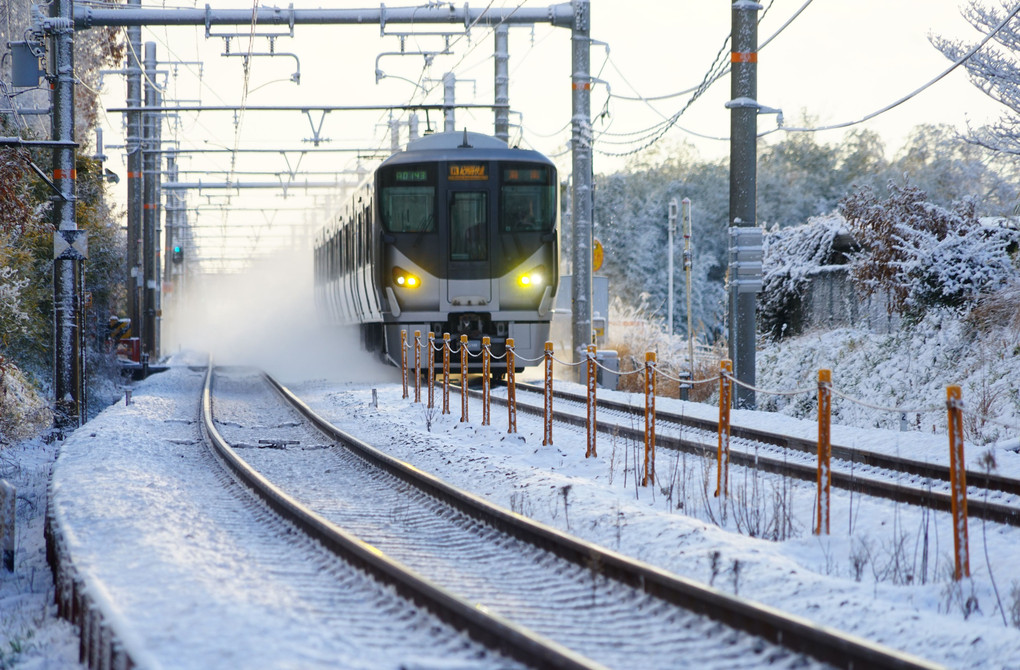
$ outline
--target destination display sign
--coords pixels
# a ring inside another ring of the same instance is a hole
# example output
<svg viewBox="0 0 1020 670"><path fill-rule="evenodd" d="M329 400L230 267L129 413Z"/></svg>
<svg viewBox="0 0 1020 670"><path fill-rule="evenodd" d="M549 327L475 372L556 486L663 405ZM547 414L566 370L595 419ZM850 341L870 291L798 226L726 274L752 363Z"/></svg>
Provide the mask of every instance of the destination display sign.
<svg viewBox="0 0 1020 670"><path fill-rule="evenodd" d="M487 166L484 164L450 164L449 167L448 177L450 181L467 181L488 180Z"/></svg>

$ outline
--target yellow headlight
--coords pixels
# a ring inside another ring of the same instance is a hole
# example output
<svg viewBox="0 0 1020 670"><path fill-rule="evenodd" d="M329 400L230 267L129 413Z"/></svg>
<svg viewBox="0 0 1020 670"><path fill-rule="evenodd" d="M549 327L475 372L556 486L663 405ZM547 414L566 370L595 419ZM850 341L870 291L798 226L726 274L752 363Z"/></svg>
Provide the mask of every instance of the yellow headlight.
<svg viewBox="0 0 1020 670"><path fill-rule="evenodd" d="M421 280L415 275L399 267L393 267L392 275L394 284L398 287L415 289L420 286Z"/></svg>
<svg viewBox="0 0 1020 670"><path fill-rule="evenodd" d="M530 287L543 285L544 278L540 268L535 268L526 273L522 274L518 279L518 283L523 287Z"/></svg>

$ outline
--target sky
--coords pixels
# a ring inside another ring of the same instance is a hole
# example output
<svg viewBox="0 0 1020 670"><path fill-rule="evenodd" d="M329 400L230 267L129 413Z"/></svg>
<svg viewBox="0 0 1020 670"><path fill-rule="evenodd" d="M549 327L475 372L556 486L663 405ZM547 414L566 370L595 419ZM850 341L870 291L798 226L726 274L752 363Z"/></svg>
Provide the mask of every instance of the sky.
<svg viewBox="0 0 1020 670"><path fill-rule="evenodd" d="M957 0L856 0L852 2L773 0L759 25L759 42L779 33L759 54L759 103L783 110L786 126L820 126L855 121L905 96L940 74L950 64L928 41L932 33L976 42L979 36L960 15ZM442 101L442 74L455 72L457 102L487 104L493 99L492 39L488 30L449 37L452 54L435 56L427 68L422 53L443 50L444 37L417 35L402 40L396 33L411 33L408 26L389 25L384 37L377 26L296 26L295 37L277 37L272 49L297 56L254 57L248 74L246 104L384 105ZM596 0L592 3L591 71L600 81L593 87L596 174L624 168L627 154L642 146L633 139L686 105L687 95L649 102L621 98L659 97L688 89L702 81L729 34L731 13L723 2L643 0L636 2ZM570 41L567 29L539 26L510 31L510 103L513 109L511 140L554 156L565 178L570 168ZM319 125L327 146L385 155L390 147L386 112L332 113L324 116L250 111L239 116L224 112L183 113L174 120L181 147L311 147L312 125ZM144 29L143 42L155 41L167 99L187 104L238 105L246 93L240 53L249 50L249 27L212 31L236 33L231 39L206 38L202 27ZM326 208L327 191L317 189L313 198L282 197L278 192L243 190L230 197L230 205L251 208L228 215L216 210L225 199L224 190L191 191L191 206L201 203L208 210L192 217L198 234L219 240L229 235L248 241L256 225L261 243L293 244L289 224L316 228L323 214L301 210L275 213L275 208L300 209L309 199ZM917 123L947 123L959 129L996 119L1002 109L968 82L962 67L939 83L896 108L860 126L880 133L891 158ZM706 160L727 157L729 77L722 78L694 103L656 149L689 140ZM275 180L274 176L242 174L246 171L284 171L289 165L280 155L246 154L232 166L227 154L202 154L181 160L182 169L222 173L181 175L186 181L221 182L232 168L235 182ZM351 153L307 154L299 163L310 181L333 180L326 174L347 171L338 178L352 183L374 163ZM484 110L457 112L456 127L491 132L492 113ZM126 89L120 76L105 78L106 107L123 107ZM102 118L107 145L122 144L122 120L111 111ZM126 172L123 153L111 148L110 169ZM420 115L421 128L441 129L441 118ZM819 142L838 142L845 130L819 133ZM775 115L759 118L759 132L776 128ZM255 38L252 52L269 52L269 39ZM251 7L251 2L214 2L214 8ZM370 2L334 2L331 7L366 7ZM516 0L491 0L492 7L515 7ZM127 181L122 179L115 197L124 198ZM290 154L290 168L298 164L298 154ZM526 6L543 7L549 3L526 1ZM765 141L783 138L784 133L773 133ZM297 8L322 4L295 2ZM300 84L291 78L300 69Z"/></svg>

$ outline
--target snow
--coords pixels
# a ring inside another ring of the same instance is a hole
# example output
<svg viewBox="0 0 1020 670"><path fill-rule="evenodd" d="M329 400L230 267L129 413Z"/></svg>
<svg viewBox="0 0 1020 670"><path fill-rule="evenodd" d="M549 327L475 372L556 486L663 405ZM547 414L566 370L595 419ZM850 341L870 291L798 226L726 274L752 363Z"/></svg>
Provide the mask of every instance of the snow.
<svg viewBox="0 0 1020 670"><path fill-rule="evenodd" d="M415 466L537 520L682 575L954 668L1020 667L1020 633L1015 626L1020 607L1020 571L1012 557L1020 538L1020 530L970 520L971 578L954 584L950 516L833 490L831 537L813 536L814 484L783 481L733 467L729 472L731 500L724 511L713 497L714 464L660 450L657 457L658 486L639 487L633 464L642 462L641 445L599 434L598 458L584 459L586 431L555 424L552 445L543 446L540 419L518 411L518 435L506 434L506 410L494 405L491 426L480 426L481 402L472 399L468 424L459 422L460 397L451 393L451 416L401 398L399 382L367 383L364 369L355 381L316 379L303 370L284 382L338 425ZM246 559L244 553L216 553L223 540L183 499L181 490L209 470L202 446L180 435L196 414L199 357L185 354L172 358L170 370L135 386L132 405L115 404L63 442L54 470L53 502L79 571L109 598L106 604L123 627L122 639L153 667L203 667L212 662L261 667L287 667L305 637L284 611L267 624L265 614L287 598L272 595L269 585L253 584L243 593L225 593L218 577ZM28 668L75 668L77 644L70 625L55 618L41 535L45 480L57 448L31 441L3 453L3 476L19 487L16 573L0 573L0 619L4 659ZM927 427L933 413L918 432L833 425L833 442L943 463L949 459L947 438ZM782 371L759 376L759 385L770 388L804 387L804 374L820 356L839 356L849 338L860 338L857 347L881 346L881 338L848 332L811 336L815 346L798 349L802 362L768 351ZM774 413L734 410L731 422L812 438L818 434L816 423ZM658 409L717 419L717 407L657 398ZM1020 477L1020 458L1003 442L993 447L998 473ZM839 415L869 426L872 411L834 396ZM933 371L924 395L936 409L945 398ZM599 394L643 405L643 397L599 389ZM985 449L967 445L968 467L975 468ZM915 357L938 359L937 347L910 352ZM269 630L284 630L284 644L270 644ZM585 387L558 379L555 386L582 393ZM163 607L147 607L150 598L170 598ZM323 637L314 643L319 651L336 642ZM843 356L842 367L867 365ZM199 642L178 650L184 635ZM392 369L379 368L379 378L392 379ZM878 392L866 398L876 403L889 396ZM840 389L839 366L833 384Z"/></svg>

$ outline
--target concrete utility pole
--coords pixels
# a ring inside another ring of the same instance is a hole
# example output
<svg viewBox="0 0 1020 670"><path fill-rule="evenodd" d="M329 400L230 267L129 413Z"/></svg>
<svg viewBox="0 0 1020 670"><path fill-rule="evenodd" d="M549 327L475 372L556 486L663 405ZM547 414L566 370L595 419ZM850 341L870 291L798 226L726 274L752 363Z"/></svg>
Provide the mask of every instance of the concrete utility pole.
<svg viewBox="0 0 1020 670"><path fill-rule="evenodd" d="M456 132L455 107L455 97L456 79L454 73L448 72L443 75L444 101L444 132Z"/></svg>
<svg viewBox="0 0 1020 670"><path fill-rule="evenodd" d="M572 169L573 188L572 205L572 259L573 271L571 305L572 349L572 360L577 363L585 358L588 345L593 342L591 297L592 289L592 233L593 199L592 143L590 104L590 0L573 0L574 20L572 31ZM578 366L578 381L583 381L583 366Z"/></svg>
<svg viewBox="0 0 1020 670"><path fill-rule="evenodd" d="M494 107L494 135L505 142L509 141L509 82L508 63L509 59L508 44L509 26L501 23L494 28Z"/></svg>
<svg viewBox="0 0 1020 670"><path fill-rule="evenodd" d="M748 0L737 0L732 5L731 99L726 105L731 111L730 180L730 220L731 226L729 354L734 366L734 376L741 383L753 386L755 382L756 306L756 293L760 288L760 233L757 229L756 212L756 145L758 104L756 74L757 52L757 12L763 8L759 3ZM754 390L738 385L735 394L736 408L755 408ZM747 277L744 271L754 267L754 243L748 239L759 234L757 265L758 269L757 286L753 276ZM743 234L747 228L750 235Z"/></svg>
<svg viewBox="0 0 1020 670"><path fill-rule="evenodd" d="M141 111L142 104L141 69L141 26L132 26L127 29L128 44L127 59L127 151L127 263L128 276L127 299L133 337L140 337L142 329L142 288L143 276L141 260L143 196L142 170L143 154L141 140L142 134ZM129 0L129 6L140 7L141 0Z"/></svg>
<svg viewBox="0 0 1020 670"><path fill-rule="evenodd" d="M143 154L143 168L142 172L143 194L142 264L143 322L141 333L142 352L154 359L159 356L157 318L159 314L158 294L159 290L158 225L160 214L160 169L162 156L160 152L162 116L159 112L145 112L143 118L144 139L143 144L148 151ZM159 107L161 100L160 90L155 86L156 72L156 44L148 41L145 45L145 108Z"/></svg>
<svg viewBox="0 0 1020 670"><path fill-rule="evenodd" d="M74 72L73 49L73 4L68 0L55 0L51 5L51 20L48 27L53 37L52 138L63 145L53 149L53 182L58 194L53 198L54 250L53 285L54 297L54 353L55 427L61 430L77 428L87 420L87 382L84 351L84 281L83 262L87 255L87 240L84 232L76 228L76 158L74 144Z"/></svg>

